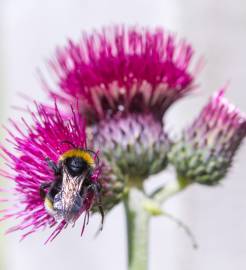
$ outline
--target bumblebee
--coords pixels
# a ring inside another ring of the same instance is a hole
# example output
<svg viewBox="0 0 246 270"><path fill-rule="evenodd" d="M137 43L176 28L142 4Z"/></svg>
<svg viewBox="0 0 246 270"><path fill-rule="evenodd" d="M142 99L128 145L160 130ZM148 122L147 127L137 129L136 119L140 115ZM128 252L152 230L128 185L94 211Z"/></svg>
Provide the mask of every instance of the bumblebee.
<svg viewBox="0 0 246 270"><path fill-rule="evenodd" d="M101 198L100 194L101 188L100 184L92 180L92 175L94 170L98 164L98 158L95 162L94 156L96 156L94 152L87 150L74 147L74 148L65 152L59 159L58 164L55 163L48 158L46 159L49 167L53 170L54 174L55 180L51 182L42 184L40 187L40 196L43 198L46 211L57 220L64 220L68 223L74 223L84 210L88 210L88 204L92 198L95 200L98 206L102 219L102 225L103 223L104 213L101 204Z"/></svg>

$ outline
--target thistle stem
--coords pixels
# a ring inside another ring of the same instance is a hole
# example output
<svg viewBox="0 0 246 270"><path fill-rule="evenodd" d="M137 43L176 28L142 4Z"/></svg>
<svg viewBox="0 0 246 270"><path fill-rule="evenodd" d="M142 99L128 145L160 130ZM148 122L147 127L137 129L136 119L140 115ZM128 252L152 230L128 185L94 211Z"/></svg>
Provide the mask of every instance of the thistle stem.
<svg viewBox="0 0 246 270"><path fill-rule="evenodd" d="M155 202L161 204L165 202L168 198L173 196L185 189L185 188L191 184L191 182L186 180L187 179L179 178L175 181L171 182L165 186L153 195L152 198Z"/></svg>
<svg viewBox="0 0 246 270"><path fill-rule="evenodd" d="M128 270L148 270L148 243L149 221L150 215L144 208L144 202L146 198L142 190L135 187L131 187L124 201L125 209L127 224L128 246Z"/></svg>

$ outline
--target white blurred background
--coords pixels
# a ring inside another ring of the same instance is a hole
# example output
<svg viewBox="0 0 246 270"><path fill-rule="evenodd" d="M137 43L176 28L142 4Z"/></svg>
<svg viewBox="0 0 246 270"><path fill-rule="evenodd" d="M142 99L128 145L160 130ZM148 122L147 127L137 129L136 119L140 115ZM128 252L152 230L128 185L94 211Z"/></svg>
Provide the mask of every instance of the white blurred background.
<svg viewBox="0 0 246 270"><path fill-rule="evenodd" d="M44 68L44 60L52 56L55 46L65 44L67 36L78 40L82 31L114 23L137 24L149 26L163 26L167 29L190 41L196 50L198 57L204 54L207 63L199 78L201 89L196 96L185 99L171 109L167 115L168 126L176 132L196 114L212 92L229 81L230 85L226 96L242 110L246 111L246 2L242 0L207 0L203 1L193 0L127 0L123 1L113 0L41 0L0 0L0 56L1 120L4 124L10 115L15 117L17 113L10 108L11 105L24 105L24 101L16 96L16 92L23 92L39 100L44 100L45 96L40 87L35 71L37 67ZM189 241L183 231L167 219L161 218L153 219L151 225L150 258L150 270L219 270L246 270L246 149L245 145L237 156L231 172L221 186L214 188L194 186L168 202L167 208L191 227L198 240L200 246L199 250L193 250ZM6 270L81 269L126 270L125 231L122 206L119 206L108 216L102 233L95 240L94 235L100 221L99 217L92 218L82 239L80 235L80 227L66 230L50 245L44 247L43 243L50 232L46 231L33 235L20 244L16 234L1 239L1 257L2 269ZM158 176L158 181L173 177L171 172Z"/></svg>

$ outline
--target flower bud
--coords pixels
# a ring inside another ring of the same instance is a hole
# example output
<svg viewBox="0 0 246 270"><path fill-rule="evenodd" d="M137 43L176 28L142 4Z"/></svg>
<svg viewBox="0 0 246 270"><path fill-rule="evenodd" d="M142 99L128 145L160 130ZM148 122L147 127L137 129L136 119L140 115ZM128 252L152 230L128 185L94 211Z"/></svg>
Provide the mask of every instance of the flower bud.
<svg viewBox="0 0 246 270"><path fill-rule="evenodd" d="M214 95L191 126L184 131L182 139L173 146L171 151L169 154L169 161L175 166L178 176L190 181L208 185L213 185L218 183L223 178L224 178L232 164L234 156L246 134L246 117L236 108L224 98L224 91L222 90Z"/></svg>
<svg viewBox="0 0 246 270"><path fill-rule="evenodd" d="M165 168L167 164L167 156L170 146L170 142L161 124L150 115L130 114L129 116L123 117L119 115L107 121L102 121L93 128L95 147L99 147L111 166L113 170L119 178L138 179L142 180L146 178L150 175L158 172Z"/></svg>

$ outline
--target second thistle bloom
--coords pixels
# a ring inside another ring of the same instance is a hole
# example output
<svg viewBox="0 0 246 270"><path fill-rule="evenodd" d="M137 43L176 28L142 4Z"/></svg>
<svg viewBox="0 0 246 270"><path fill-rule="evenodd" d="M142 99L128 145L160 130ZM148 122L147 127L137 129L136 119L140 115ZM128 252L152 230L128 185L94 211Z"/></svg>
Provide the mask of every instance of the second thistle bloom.
<svg viewBox="0 0 246 270"><path fill-rule="evenodd" d="M170 160L176 168L178 176L186 180L208 185L214 185L225 176L232 163L234 156L246 134L246 116L244 115L236 108L225 99L223 89L214 95L209 102L203 109L198 118L194 121L192 125L184 131L182 139L174 145L169 155Z"/></svg>
<svg viewBox="0 0 246 270"><path fill-rule="evenodd" d="M190 67L191 60L193 53L192 47L185 40L178 40L172 35L159 28L153 29L133 27L116 26L105 28L101 31L95 31L91 34L84 33L82 39L78 42L69 41L66 47L57 49L55 58L49 63L54 72L58 89L54 90L49 88L50 95L65 103L70 103L79 100L80 104L80 109L87 118L87 123L94 123L119 113L125 114L130 113L151 113L157 119L161 121L166 110L176 101L191 91L194 87L193 83L194 79Z"/></svg>
<svg viewBox="0 0 246 270"><path fill-rule="evenodd" d="M56 227L48 240L51 240L64 228L70 223L74 223L84 212L86 220L93 205L96 205L99 198L99 181L100 171L96 153L87 149L85 127L85 123L81 115L72 110L70 116L63 117L56 106L54 113L47 112L45 106L39 105L35 114L31 112L32 120L32 124L28 124L24 119L21 127L14 122L14 132L9 132L11 143L15 146L12 151L2 148L5 153L5 159L11 171L1 173L15 183L15 194L18 206L13 209L6 209L3 219L12 217L19 220L18 224L8 231L13 231L20 230L24 232L23 237L39 229L46 227Z"/></svg>

